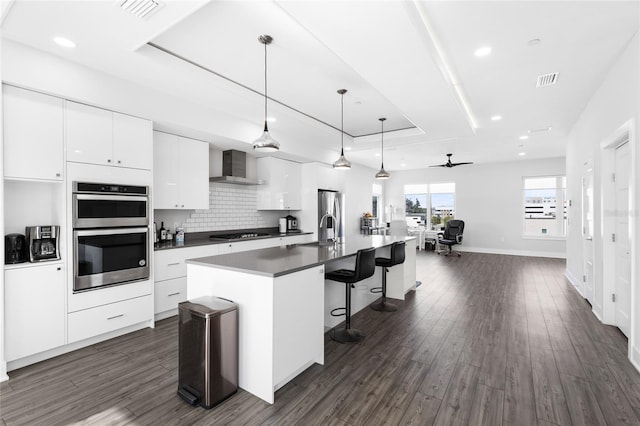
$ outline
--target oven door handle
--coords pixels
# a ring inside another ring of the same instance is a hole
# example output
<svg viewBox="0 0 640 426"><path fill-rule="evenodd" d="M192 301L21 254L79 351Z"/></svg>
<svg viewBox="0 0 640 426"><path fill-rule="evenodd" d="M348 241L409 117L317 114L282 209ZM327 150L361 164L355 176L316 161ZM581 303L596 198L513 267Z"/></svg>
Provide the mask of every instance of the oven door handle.
<svg viewBox="0 0 640 426"><path fill-rule="evenodd" d="M74 198L77 200L98 200L121 201L148 201L148 197L146 196L119 195L107 195L85 194L74 194Z"/></svg>
<svg viewBox="0 0 640 426"><path fill-rule="evenodd" d="M124 234L139 233L143 233L149 231L148 227L137 227L133 228L122 228L100 229L74 230L74 236L83 236L106 235Z"/></svg>

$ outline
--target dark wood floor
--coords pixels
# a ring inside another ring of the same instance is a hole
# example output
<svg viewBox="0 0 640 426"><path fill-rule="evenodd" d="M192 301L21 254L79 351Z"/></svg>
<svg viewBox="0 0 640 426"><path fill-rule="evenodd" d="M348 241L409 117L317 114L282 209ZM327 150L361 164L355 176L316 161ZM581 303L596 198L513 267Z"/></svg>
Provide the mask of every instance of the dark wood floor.
<svg viewBox="0 0 640 426"><path fill-rule="evenodd" d="M411 292L396 313L382 313L367 309L354 316L353 325L368 334L363 343L344 345L326 340L324 366L314 365L277 392L273 406L241 390L220 406L210 410L190 407L176 396L177 345L176 318L164 320L154 330L146 329L9 373L11 380L0 385L0 415L5 424L153 424L252 424L349 425L353 424L476 425L531 425L640 424L640 375L626 359L626 340L616 328L601 325L585 303L562 277L565 265L563 260L465 253L462 257L441 257L428 252L418 252L418 277L423 283L416 292Z"/></svg>

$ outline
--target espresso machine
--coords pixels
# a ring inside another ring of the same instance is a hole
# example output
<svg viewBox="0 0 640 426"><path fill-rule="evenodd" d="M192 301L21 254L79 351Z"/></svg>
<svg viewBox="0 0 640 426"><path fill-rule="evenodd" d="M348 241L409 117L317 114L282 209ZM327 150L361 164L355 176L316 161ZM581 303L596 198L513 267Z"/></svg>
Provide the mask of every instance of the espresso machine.
<svg viewBox="0 0 640 426"><path fill-rule="evenodd" d="M50 226L30 226L25 228L25 233L27 241L28 253L30 262L36 262L54 260L60 260L59 242L60 236L59 234L60 230L59 226L48 225Z"/></svg>

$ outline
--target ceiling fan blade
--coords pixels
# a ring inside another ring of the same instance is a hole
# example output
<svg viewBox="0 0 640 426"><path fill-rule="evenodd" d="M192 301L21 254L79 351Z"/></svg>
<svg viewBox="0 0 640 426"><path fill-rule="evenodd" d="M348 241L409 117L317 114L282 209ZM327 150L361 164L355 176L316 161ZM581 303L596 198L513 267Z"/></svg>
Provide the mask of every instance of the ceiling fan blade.
<svg viewBox="0 0 640 426"><path fill-rule="evenodd" d="M448 165L446 164L440 164L438 165L432 165L428 167L448 167Z"/></svg>
<svg viewBox="0 0 640 426"><path fill-rule="evenodd" d="M475 164L472 162L462 162L458 163L453 163L450 165L454 166L465 165L471 164Z"/></svg>

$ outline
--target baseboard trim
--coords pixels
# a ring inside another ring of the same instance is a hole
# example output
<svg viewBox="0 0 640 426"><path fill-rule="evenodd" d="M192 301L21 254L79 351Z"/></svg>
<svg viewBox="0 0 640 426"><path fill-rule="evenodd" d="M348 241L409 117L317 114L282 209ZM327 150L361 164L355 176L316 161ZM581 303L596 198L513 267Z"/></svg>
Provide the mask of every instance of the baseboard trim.
<svg viewBox="0 0 640 426"><path fill-rule="evenodd" d="M174 316L178 315L178 309L176 308L177 309L172 309L167 311L155 314L155 322Z"/></svg>
<svg viewBox="0 0 640 426"><path fill-rule="evenodd" d="M484 253L489 254L510 255L517 256L536 257L555 258L566 259L566 253L551 252L535 251L517 250L503 249L492 248L472 247L460 245L459 246L455 246L455 250L463 252Z"/></svg>
<svg viewBox="0 0 640 426"><path fill-rule="evenodd" d="M107 333L92 337L88 339L72 343L36 354L8 362L6 367L6 371L11 371L33 364L70 352L86 347L117 337L146 328L150 328L150 321L143 322Z"/></svg>
<svg viewBox="0 0 640 426"><path fill-rule="evenodd" d="M564 275L567 280L571 283L573 288L579 293L581 297L585 298L585 297L581 289L580 282L568 269L565 269Z"/></svg>
<svg viewBox="0 0 640 426"><path fill-rule="evenodd" d="M632 349L632 356L630 360L632 364L636 369L636 370L640 372L640 351L638 348L634 347Z"/></svg>

